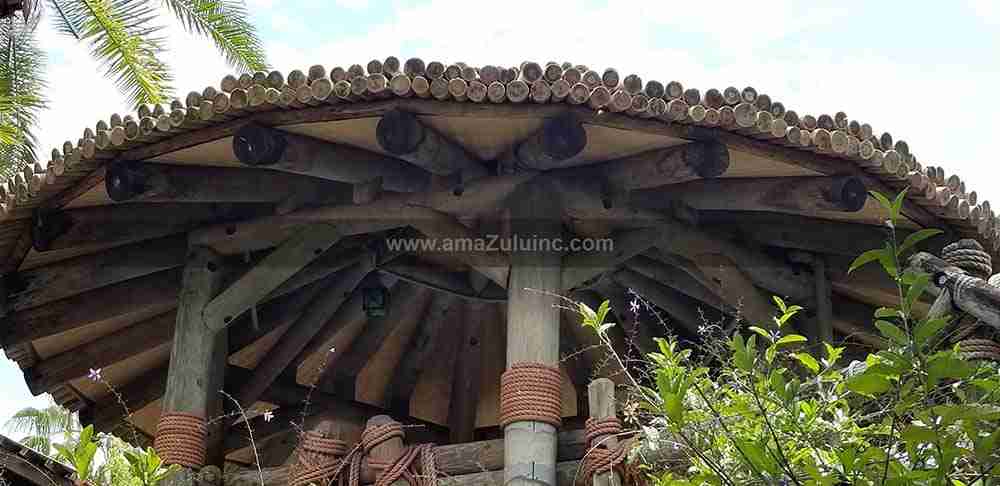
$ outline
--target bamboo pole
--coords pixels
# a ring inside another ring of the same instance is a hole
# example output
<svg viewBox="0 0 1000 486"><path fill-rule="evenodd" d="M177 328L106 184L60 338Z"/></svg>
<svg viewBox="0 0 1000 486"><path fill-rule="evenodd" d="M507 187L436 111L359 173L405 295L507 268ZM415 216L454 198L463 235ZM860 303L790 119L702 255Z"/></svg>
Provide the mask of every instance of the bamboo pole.
<svg viewBox="0 0 1000 486"><path fill-rule="evenodd" d="M588 387L588 393L589 409L591 418L597 420L616 417L616 399L614 382L607 378L599 378L592 381ZM621 484L622 478L616 473L612 471L596 473L593 478L592 486L617 486ZM599 445L608 449L614 450L618 445L618 438L612 435L600 435L591 440L595 446Z"/></svg>

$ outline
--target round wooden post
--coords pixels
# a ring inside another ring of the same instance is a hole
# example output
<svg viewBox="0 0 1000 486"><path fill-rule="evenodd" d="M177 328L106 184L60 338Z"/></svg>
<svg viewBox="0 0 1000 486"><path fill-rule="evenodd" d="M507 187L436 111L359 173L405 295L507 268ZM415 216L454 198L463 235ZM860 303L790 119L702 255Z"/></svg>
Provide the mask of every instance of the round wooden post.
<svg viewBox="0 0 1000 486"><path fill-rule="evenodd" d="M210 331L202 319L202 312L207 303L218 293L223 279L223 270L220 256L208 248L194 247L189 250L187 263L184 272L179 306L176 315L176 322L166 387L162 408L165 416L172 414L184 414L201 418L206 422L221 412L221 394L227 354L227 333ZM212 428L206 442L201 445L201 453L208 464L221 459L221 429ZM166 484L189 484L197 471L186 467L179 473L170 477ZM160 449L160 454L169 465L171 455ZM176 453L183 455L193 451L177 449ZM166 442L163 447L171 450L177 448Z"/></svg>
<svg viewBox="0 0 1000 486"><path fill-rule="evenodd" d="M613 381L607 378L599 378L592 381L588 387L590 417L596 420L614 417L616 416L615 385ZM611 471L596 473L593 478L593 486L620 486L621 478L615 473ZM615 449L618 445L618 440L615 436L601 435L593 439L594 446L600 444L609 449Z"/></svg>
<svg viewBox="0 0 1000 486"><path fill-rule="evenodd" d="M404 451L404 442L402 437L393 437L373 447L367 457L371 467L372 463L387 467L393 463ZM378 415L369 419L366 424L366 429L370 429L384 425L398 423L388 415ZM407 486L408 484L404 479L400 479L390 484L390 486ZM377 469L373 480L377 480L385 472L384 469ZM368 467L369 471L374 468Z"/></svg>
<svg viewBox="0 0 1000 486"><path fill-rule="evenodd" d="M512 241L522 240L512 250L509 283L507 334L507 359L508 371L515 364L534 363L557 367L559 348L559 310L553 306L557 299L545 292L561 293L561 256L558 252L542 250L543 242L561 237L560 207L558 198L553 198L546 185L533 183L526 186L512 199L511 218ZM512 486L556 486L556 428L547 422L523 420L511 422L504 427L505 449L504 485Z"/></svg>

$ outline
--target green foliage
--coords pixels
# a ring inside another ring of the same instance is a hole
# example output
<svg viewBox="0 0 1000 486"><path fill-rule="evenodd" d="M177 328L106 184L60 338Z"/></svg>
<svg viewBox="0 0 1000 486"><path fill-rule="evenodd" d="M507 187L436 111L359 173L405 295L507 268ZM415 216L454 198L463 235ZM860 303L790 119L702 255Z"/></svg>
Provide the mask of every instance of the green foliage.
<svg viewBox="0 0 1000 486"><path fill-rule="evenodd" d="M266 69L267 65L262 46L253 26L249 23L247 10L242 0L162 0L166 7L172 11L187 31L211 38L220 52L227 60L229 64L241 71L253 71Z"/></svg>
<svg viewBox="0 0 1000 486"><path fill-rule="evenodd" d="M140 486L154 486L178 470L179 466L175 465L165 466L152 448L128 450L123 451L124 456L129 463L132 476L137 479Z"/></svg>
<svg viewBox="0 0 1000 486"><path fill-rule="evenodd" d="M801 308L776 299L777 314L772 323L754 325L726 336L708 336L694 349L684 349L675 338L657 339L658 352L648 353L648 378L640 384L626 410L642 410L632 416L645 432L642 448L653 450L668 436L688 458L681 470L647 469L656 486L765 484L806 486L863 485L1000 485L1000 374L996 363L966 361L955 347L944 344L949 318L914 319L911 309L930 283L926 275L904 271L899 263L918 243L939 233L934 230L917 231L899 245L894 236L904 195L891 199L872 193L887 211L891 236L885 247L864 253L853 262L851 270L877 261L898 289L899 307L877 309L872 323L885 340L885 347L867 355L863 361L843 362L844 348L825 343L807 348L806 338L788 331L789 321ZM595 328L593 319L584 325ZM607 313L593 312L595 318Z"/></svg>
<svg viewBox="0 0 1000 486"><path fill-rule="evenodd" d="M57 444L53 444L59 456L73 468L78 480L82 482L89 482L93 476L93 472L94 458L97 452L99 444L94 438L93 426L89 425L81 430L79 437L73 443Z"/></svg>
<svg viewBox="0 0 1000 486"><path fill-rule="evenodd" d="M55 404L41 409L30 407L19 410L5 423L5 427L13 432L26 434L21 442L27 446L43 454L48 455L52 453L52 440L59 437L72 437L79 429L79 425L75 417L71 412Z"/></svg>

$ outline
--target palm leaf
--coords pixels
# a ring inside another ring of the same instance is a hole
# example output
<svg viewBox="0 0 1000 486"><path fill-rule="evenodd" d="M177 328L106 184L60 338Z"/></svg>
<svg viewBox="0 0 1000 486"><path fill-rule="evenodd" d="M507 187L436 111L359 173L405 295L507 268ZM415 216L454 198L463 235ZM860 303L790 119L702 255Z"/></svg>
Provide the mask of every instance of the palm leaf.
<svg viewBox="0 0 1000 486"><path fill-rule="evenodd" d="M22 23L13 19L8 19L0 23L0 98L0 175L7 176L29 164L33 164L36 160L37 139L33 131L37 124L39 112L47 106L43 95L46 85L43 76L46 60L45 53L38 46L32 25Z"/></svg>
<svg viewBox="0 0 1000 486"><path fill-rule="evenodd" d="M126 95L130 104L134 106L146 103L161 103L169 97L171 90L169 84L172 79L167 67L157 56L163 52L163 39L156 35L161 27L153 24L156 14L155 6L145 0L49 0L59 14L54 17L57 28L64 33L89 41L93 56L102 63L108 76L114 78L119 91Z"/></svg>
<svg viewBox="0 0 1000 486"><path fill-rule="evenodd" d="M268 69L263 47L254 27L248 20L248 13L243 0L162 0L165 6L172 11L188 32L205 36L211 39L230 65L241 71L256 71Z"/></svg>

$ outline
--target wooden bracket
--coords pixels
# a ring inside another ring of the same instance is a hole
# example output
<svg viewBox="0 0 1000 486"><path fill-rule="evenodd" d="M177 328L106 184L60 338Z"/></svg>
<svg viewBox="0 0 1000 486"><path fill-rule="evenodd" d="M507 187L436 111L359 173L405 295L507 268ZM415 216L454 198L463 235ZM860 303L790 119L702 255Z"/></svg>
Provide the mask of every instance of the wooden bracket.
<svg viewBox="0 0 1000 486"><path fill-rule="evenodd" d="M210 329L219 330L223 328L304 267L322 254L331 246L338 241L341 235L333 225L318 224L307 227L288 240L215 298L205 307L203 315L205 325Z"/></svg>

